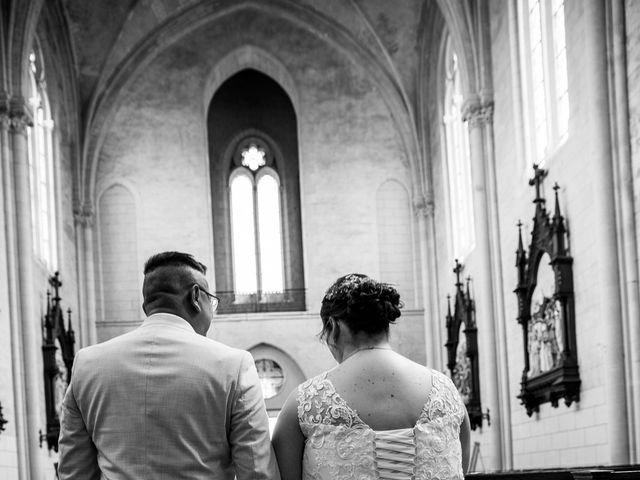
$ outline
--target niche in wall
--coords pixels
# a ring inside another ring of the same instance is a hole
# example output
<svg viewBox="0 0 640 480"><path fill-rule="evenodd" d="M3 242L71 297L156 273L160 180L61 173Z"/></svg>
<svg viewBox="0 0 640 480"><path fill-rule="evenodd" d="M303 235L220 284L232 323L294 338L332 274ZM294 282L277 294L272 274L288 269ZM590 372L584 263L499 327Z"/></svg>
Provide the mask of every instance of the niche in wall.
<svg viewBox="0 0 640 480"><path fill-rule="evenodd" d="M297 117L289 96L277 82L265 74L252 69L246 69L235 74L225 81L215 93L210 103L207 122L208 130L216 285L216 293L220 298L219 313L240 313L274 311L305 311L305 300L300 205L297 128Z"/></svg>

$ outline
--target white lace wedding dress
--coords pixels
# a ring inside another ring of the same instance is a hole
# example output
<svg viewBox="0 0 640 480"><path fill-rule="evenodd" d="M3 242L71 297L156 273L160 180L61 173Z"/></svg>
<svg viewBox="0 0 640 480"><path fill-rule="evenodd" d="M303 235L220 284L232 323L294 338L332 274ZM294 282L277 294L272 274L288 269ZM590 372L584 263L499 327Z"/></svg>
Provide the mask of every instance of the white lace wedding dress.
<svg viewBox="0 0 640 480"><path fill-rule="evenodd" d="M376 431L371 429L339 395L325 373L311 379L299 386L297 393L299 424L306 439L303 460L303 480L363 480L370 479L393 480L460 480L464 478L461 463L460 426L464 417L464 405L455 387L449 378L441 373L433 371L432 386L425 404L414 427L395 430Z"/></svg>

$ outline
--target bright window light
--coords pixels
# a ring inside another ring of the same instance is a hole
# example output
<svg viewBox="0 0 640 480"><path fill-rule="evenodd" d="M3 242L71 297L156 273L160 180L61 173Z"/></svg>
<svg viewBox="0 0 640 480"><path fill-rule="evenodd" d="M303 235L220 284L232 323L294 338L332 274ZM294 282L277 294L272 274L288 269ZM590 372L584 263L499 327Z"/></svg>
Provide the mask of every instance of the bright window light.
<svg viewBox="0 0 640 480"><path fill-rule="evenodd" d="M235 291L239 294L247 294L256 293L258 289L257 282L255 233L253 189L253 183L249 175L240 173L231 180L231 211L232 243Z"/></svg>
<svg viewBox="0 0 640 480"><path fill-rule="evenodd" d="M259 222L260 265L262 290L266 292L282 292L284 287L283 274L280 203L279 185L275 177L268 172L259 179L257 189Z"/></svg>

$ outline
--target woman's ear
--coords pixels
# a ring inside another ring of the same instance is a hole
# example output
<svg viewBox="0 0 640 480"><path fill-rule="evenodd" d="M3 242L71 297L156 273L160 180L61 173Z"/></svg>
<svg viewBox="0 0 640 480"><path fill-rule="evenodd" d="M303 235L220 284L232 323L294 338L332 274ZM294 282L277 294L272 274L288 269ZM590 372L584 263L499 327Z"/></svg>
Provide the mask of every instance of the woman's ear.
<svg viewBox="0 0 640 480"><path fill-rule="evenodd" d="M338 322L335 318L331 317L330 322L331 320L331 334L334 345L336 343L339 337L340 333L340 326Z"/></svg>

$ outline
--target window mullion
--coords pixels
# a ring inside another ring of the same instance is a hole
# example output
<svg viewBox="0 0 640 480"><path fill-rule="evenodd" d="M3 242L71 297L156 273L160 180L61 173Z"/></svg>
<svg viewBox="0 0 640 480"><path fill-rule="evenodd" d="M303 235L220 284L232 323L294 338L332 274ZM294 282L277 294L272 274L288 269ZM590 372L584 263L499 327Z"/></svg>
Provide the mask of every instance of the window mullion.
<svg viewBox="0 0 640 480"><path fill-rule="evenodd" d="M252 191L253 195L254 209L254 225L255 247L255 253L256 269L258 297L260 297L262 293L262 271L261 258L260 235L259 217L260 215L257 191L257 183L254 175L253 187Z"/></svg>

